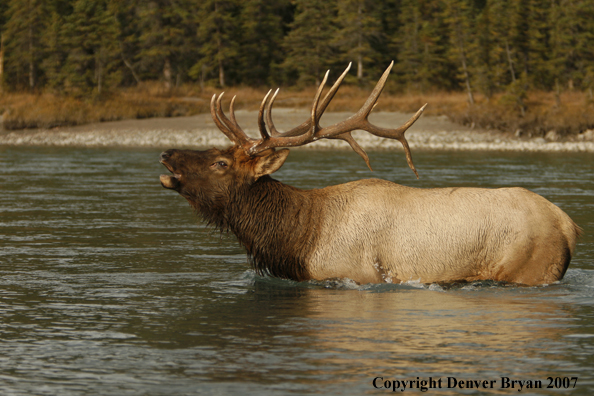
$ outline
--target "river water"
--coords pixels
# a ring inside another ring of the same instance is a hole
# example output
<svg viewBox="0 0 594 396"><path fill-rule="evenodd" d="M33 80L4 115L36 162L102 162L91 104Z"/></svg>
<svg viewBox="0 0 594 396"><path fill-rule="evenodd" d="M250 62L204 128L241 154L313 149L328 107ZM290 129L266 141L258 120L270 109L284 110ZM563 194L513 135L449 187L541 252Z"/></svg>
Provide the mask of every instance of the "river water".
<svg viewBox="0 0 594 396"><path fill-rule="evenodd" d="M160 186L158 179L166 171L158 162L159 150L0 147L0 395L217 395L386 394L395 391L406 394L420 394L423 384L433 387L426 394L557 394L588 395L594 392L594 164L592 154L563 154L415 151L420 180L406 167L403 152L371 152L372 174L354 153L343 151L293 151L276 178L299 187L316 188L371 176L419 187L466 186L523 186L542 195L563 208L585 231L565 278L559 284L530 288L497 285L487 282L447 287L419 284L358 286L347 281L299 283L257 276L247 267L245 254L233 237L215 232L199 223L182 197Z"/></svg>

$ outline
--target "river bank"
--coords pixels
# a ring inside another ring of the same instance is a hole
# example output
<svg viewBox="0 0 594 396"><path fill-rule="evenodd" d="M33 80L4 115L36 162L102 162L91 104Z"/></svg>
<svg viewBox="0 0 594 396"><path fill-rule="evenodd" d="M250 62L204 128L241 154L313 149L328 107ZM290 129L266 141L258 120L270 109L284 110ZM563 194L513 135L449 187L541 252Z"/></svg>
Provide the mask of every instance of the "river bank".
<svg viewBox="0 0 594 396"><path fill-rule="evenodd" d="M32 129L13 131L0 130L0 145L17 146L66 146L89 147L185 147L190 148L225 147L230 143L214 124L209 113L186 117L136 119L90 124L73 127L60 127L49 129ZM424 115L405 133L412 149L457 150L544 151L571 151L594 152L594 130L588 130L583 133L562 139L558 136L550 135L543 137L530 138L500 131L472 128L453 123L444 116L432 116ZM309 117L308 110L280 108L274 110L275 125L281 130L289 129L301 123ZM388 149L402 149L399 142L378 138L362 131L357 131L352 134L362 147L369 150ZM393 112L375 112L370 118L371 122L384 127L396 127L403 124L412 115ZM236 111L237 120L249 135L257 136L257 111L247 110ZM305 147L309 149L321 149L350 148L345 142L336 140L322 140ZM320 124L325 125L333 124L347 118L353 113L343 112L332 112L324 115Z"/></svg>

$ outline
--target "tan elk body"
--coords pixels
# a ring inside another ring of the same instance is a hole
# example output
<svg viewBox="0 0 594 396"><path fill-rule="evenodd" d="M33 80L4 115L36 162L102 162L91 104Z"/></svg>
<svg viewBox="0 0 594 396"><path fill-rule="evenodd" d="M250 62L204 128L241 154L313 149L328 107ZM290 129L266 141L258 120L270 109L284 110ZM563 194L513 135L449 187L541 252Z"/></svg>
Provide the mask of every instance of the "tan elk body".
<svg viewBox="0 0 594 396"><path fill-rule="evenodd" d="M391 66L384 74L362 109L346 121L325 128L319 127L319 120L349 68L344 72L320 104L319 100L326 78L320 86L312 107L312 118L291 131L280 133L274 127L271 117L273 98L262 101L258 122L262 138L257 140L247 137L235 120L232 100L229 120L221 110L221 96L211 102L211 112L216 125L236 144L225 150L168 150L161 155L161 161L173 174L161 176L162 186L179 191L206 221L223 230L231 230L246 249L256 272L300 281L314 279L348 278L360 283L369 283L419 281L424 283L485 280L503 281L528 285L548 284L562 279L573 254L580 229L563 211L542 197L522 188L485 189L479 188L453 188L425 189L413 188L378 179L369 179L313 190L301 190L272 179L269 175L279 169L287 158L289 150L274 148L303 145L322 138L337 138L345 140L369 163L367 156L349 134L353 129L362 129L378 136L398 139L404 146L409 165L416 173L404 132L421 115L423 108L403 126L395 130L376 127L367 121L389 74Z"/></svg>
<svg viewBox="0 0 594 396"><path fill-rule="evenodd" d="M345 184L320 190L320 207L317 246L309 260L309 271L312 279L339 278L347 277L361 283L394 282L417 280L424 283L487 279L533 285L553 282L562 278L575 248L576 228L570 218L556 206L540 196L522 188L487 189L461 188L417 189L377 179L369 179Z"/></svg>

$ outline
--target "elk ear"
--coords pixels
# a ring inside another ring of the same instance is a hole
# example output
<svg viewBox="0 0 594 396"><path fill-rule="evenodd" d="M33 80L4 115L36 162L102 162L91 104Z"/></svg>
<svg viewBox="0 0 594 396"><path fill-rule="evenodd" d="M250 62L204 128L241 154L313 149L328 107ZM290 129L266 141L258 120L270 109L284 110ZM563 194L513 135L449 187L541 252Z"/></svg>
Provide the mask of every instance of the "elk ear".
<svg viewBox="0 0 594 396"><path fill-rule="evenodd" d="M254 166L254 179L256 180L262 176L271 174L277 171L284 163L290 151L287 149L283 149L276 151L273 149L264 152L256 158L256 162Z"/></svg>

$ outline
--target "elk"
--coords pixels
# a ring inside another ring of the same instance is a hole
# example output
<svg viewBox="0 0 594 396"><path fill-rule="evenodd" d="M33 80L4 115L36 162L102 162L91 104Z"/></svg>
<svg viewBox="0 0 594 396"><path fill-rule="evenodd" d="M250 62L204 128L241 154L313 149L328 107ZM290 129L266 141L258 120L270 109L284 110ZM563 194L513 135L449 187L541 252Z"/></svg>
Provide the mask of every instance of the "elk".
<svg viewBox="0 0 594 396"><path fill-rule="evenodd" d="M381 137L399 140L403 145L408 165L418 177L404 132L421 116L426 104L404 125L396 129L377 127L368 121L392 68L392 62L360 110L349 118L334 125L321 128L319 120L347 74L350 64L320 102L328 72L317 90L309 119L287 132L278 132L272 121L272 106L278 90L270 97L271 91L263 98L257 119L260 135L259 139L249 138L236 121L234 113L234 98L230 101L229 118L222 110L222 94L212 96L210 111L215 124L234 144L226 149L213 148L203 151L170 149L161 154L160 161L172 174L159 176L162 187L178 191L207 223L223 231L231 231L245 248L251 265L258 274L303 281L348 278L360 284L417 281L424 283L466 282L488 280L527 285L549 284L563 278L572 256L581 230L562 210L541 196L522 188L413 188L378 179L366 179L318 189L304 190L287 185L270 177L285 161L289 153L288 147L302 146L320 139L343 139L370 165L368 156L352 137L351 131L359 129Z"/></svg>

